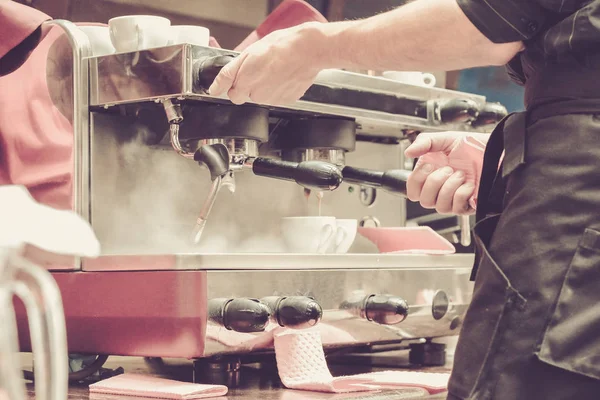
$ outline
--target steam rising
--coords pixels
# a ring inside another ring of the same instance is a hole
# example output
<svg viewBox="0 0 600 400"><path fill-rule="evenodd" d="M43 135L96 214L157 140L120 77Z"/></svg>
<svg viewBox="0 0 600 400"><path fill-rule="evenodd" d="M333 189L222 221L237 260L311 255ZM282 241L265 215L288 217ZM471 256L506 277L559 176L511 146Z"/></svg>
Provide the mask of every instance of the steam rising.
<svg viewBox="0 0 600 400"><path fill-rule="evenodd" d="M279 218L291 215L291 209L300 211L301 215L308 212L301 188L288 182L281 182L253 176L249 171L238 172L235 176L237 188L234 195L228 190L220 190L199 245L194 245L190 240L190 235L203 203L207 196L211 186L210 176L207 169L176 154L169 146L159 147L150 147L143 143L144 131L137 126L138 134L136 140L119 144L113 134L107 131L94 137L94 145L102 146L101 157L94 157L92 176L93 221L106 253L120 254L211 253L240 252L285 252L279 231ZM96 125L106 127L108 120Z"/></svg>
<svg viewBox="0 0 600 400"><path fill-rule="evenodd" d="M228 190L220 190L199 244L195 246L190 240L190 235L211 186L210 175L206 168L180 156L166 143L162 146L148 146L142 139L148 135L147 129L122 117L94 113L92 144L92 223L101 243L104 254L239 253L269 253L286 251L280 232L280 218L291 216L313 216L320 215L359 219L366 215L377 215L379 219L393 225L400 216L400 199L393 197L379 196L378 205L368 209L360 203L357 193L352 194L346 185L331 193L326 193L321 203L314 192L306 199L303 188L293 183L255 176L250 170L235 173L236 187L235 195ZM356 166L385 169L397 167L397 157L395 147L365 143L367 160L362 162L349 162ZM364 238L357 236L353 251L373 252L377 249ZM125 140L118 137L131 137L134 131L136 140Z"/></svg>

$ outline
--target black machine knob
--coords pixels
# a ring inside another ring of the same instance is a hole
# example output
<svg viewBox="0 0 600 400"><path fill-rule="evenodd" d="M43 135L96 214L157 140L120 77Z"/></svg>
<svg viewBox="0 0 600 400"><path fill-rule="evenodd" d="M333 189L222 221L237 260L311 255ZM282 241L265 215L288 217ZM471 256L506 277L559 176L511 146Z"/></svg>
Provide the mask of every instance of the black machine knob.
<svg viewBox="0 0 600 400"><path fill-rule="evenodd" d="M365 169L361 169L347 166L342 169L343 178L345 182L376 188L380 188L389 192L406 196L406 183L412 171L406 170L390 170L385 172Z"/></svg>
<svg viewBox="0 0 600 400"><path fill-rule="evenodd" d="M208 306L209 320L224 327L229 330L248 333L264 331L269 321L270 315L270 311L268 307L256 299L246 298L237 298L233 299L225 298L209 299Z"/></svg>
<svg viewBox="0 0 600 400"><path fill-rule="evenodd" d="M318 324L322 318L323 312L322 308L317 301L312 298L304 296L292 296L286 297L270 296L260 299L262 303L268 306L271 311L271 318L282 327L286 327L294 329L304 329L312 327Z"/></svg>
<svg viewBox="0 0 600 400"><path fill-rule="evenodd" d="M508 111L505 107L498 103L487 103L481 109L477 118L472 124L472 125L476 127L488 125L495 124L499 122L508 115Z"/></svg>
<svg viewBox="0 0 600 400"><path fill-rule="evenodd" d="M193 73L196 78L195 84L196 88L206 91L212 84L222 68L234 59L235 57L231 55L218 55L216 56L208 57L198 60L193 67Z"/></svg>
<svg viewBox="0 0 600 400"><path fill-rule="evenodd" d="M438 103L440 119L442 123L467 123L475 121L480 111L478 104L471 100L463 99L450 99L439 103Z"/></svg>
<svg viewBox="0 0 600 400"><path fill-rule="evenodd" d="M409 307L407 301L397 296L387 295L379 295L373 294L362 298L357 301L344 302L341 306L341 308L349 311L355 315L383 325L395 325L405 320L409 312Z"/></svg>
<svg viewBox="0 0 600 400"><path fill-rule="evenodd" d="M259 157L254 160L252 167L254 174L260 176L292 181L294 181L305 188L324 191L331 191L337 189L343 180L342 173L337 166L329 163L318 161L306 161L299 163L291 162Z"/></svg>
<svg viewBox="0 0 600 400"><path fill-rule="evenodd" d="M211 175L211 180L215 180L217 178L224 175L228 172L230 167L229 158L229 153L225 145L216 143L218 144L206 145L201 146L194 154L194 160L207 166Z"/></svg>

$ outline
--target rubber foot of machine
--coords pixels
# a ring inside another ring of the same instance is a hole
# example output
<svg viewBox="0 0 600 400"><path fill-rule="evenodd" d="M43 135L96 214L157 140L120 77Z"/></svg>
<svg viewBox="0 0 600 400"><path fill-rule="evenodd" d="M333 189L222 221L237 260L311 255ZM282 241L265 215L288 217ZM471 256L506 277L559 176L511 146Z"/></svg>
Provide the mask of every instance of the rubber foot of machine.
<svg viewBox="0 0 600 400"><path fill-rule="evenodd" d="M411 365L434 366L444 366L446 363L446 344L427 342L425 343L416 343L410 344L409 361Z"/></svg>

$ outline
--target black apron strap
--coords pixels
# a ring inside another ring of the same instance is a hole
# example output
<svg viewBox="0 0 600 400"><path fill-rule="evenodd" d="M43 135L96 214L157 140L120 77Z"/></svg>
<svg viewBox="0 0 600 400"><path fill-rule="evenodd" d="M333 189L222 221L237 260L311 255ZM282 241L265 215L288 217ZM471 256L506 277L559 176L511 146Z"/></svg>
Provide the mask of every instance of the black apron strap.
<svg viewBox="0 0 600 400"><path fill-rule="evenodd" d="M491 195L494 187L497 182L499 164L504 148L504 139L503 134L505 122L515 114L511 114L500 121L491 134L485 149L484 158L478 194L476 217L477 222L481 221L489 215L500 212L495 205L489 203L493 199Z"/></svg>
<svg viewBox="0 0 600 400"><path fill-rule="evenodd" d="M511 173L525 163L525 137L527 113L512 113L500 121L490 136L486 147L480 182L476 215L477 223L492 215L496 215L502 213L505 191L506 191L505 178ZM481 255L476 246L475 253L475 261L471 275L471 280L475 280ZM491 238L493 232L486 232L485 236ZM505 153L501 166L499 166L503 153Z"/></svg>

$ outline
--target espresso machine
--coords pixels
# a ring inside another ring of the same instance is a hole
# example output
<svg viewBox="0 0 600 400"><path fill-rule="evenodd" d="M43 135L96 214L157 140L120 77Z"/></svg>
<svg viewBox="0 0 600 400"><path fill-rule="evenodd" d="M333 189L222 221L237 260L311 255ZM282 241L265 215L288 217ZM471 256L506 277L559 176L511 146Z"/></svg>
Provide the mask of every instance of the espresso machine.
<svg viewBox="0 0 600 400"><path fill-rule="evenodd" d="M405 160L404 149L420 132L453 130L487 132L507 112L502 106L486 103L485 97L436 88L415 86L377 77L336 70L323 71L301 100L292 105L258 104L233 105L226 98L210 96L206 91L221 68L238 55L227 50L185 44L92 58L87 38L69 21L52 21L64 30L73 54L73 68L62 73L73 80L74 140L74 209L91 224L102 246L102 255L95 259L75 259L72 265L51 271L62 292L70 353L216 360L226 356L244 360L273 350L267 338L272 327L321 328L325 349L375 348L381 345L415 343L413 360L417 363L438 362L425 354L432 338L457 335L470 297L469 275L473 254L434 255L380 254L371 242L358 235L348 254L290 254L280 242L280 218L316 214L313 193L321 193L319 213L398 227L406 225L405 184L414 160ZM28 352L27 326L21 322L21 347Z"/></svg>

